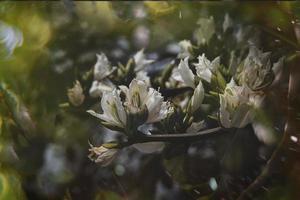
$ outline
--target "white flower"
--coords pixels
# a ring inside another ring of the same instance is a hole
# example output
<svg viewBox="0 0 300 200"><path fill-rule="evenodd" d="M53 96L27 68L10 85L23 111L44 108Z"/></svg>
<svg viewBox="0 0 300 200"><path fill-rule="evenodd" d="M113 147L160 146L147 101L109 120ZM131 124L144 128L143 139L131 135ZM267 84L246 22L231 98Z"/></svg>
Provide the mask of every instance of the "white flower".
<svg viewBox="0 0 300 200"><path fill-rule="evenodd" d="M125 103L124 104L129 112L134 113L143 110L146 106L148 115L146 121L147 123L151 123L159 121L163 119L167 116L170 111L170 106L168 102L163 101L163 97L162 96L159 92L152 88L148 88L147 84L143 81L135 79L133 79L128 88L125 86L120 86L120 89L125 93L126 97Z"/></svg>
<svg viewBox="0 0 300 200"><path fill-rule="evenodd" d="M105 92L111 92L115 87L112 82L111 83L108 79L104 79L104 80L100 82L96 80L95 79L92 83L92 85L89 91L90 96L95 98L98 97L102 96L102 93Z"/></svg>
<svg viewBox="0 0 300 200"><path fill-rule="evenodd" d="M215 32L215 26L214 19L212 16L209 18L200 18L197 23L199 26L199 28L197 28L194 34L194 36L198 44L199 45L203 44L207 44Z"/></svg>
<svg viewBox="0 0 300 200"><path fill-rule="evenodd" d="M96 117L100 119L108 124L121 128L125 128L127 118L124 106L123 107L119 94L121 92L116 89L115 89L111 92L104 92L101 101L101 107L103 111L103 114L99 114L91 110L86 111Z"/></svg>
<svg viewBox="0 0 300 200"><path fill-rule="evenodd" d="M80 106L83 102L85 98L85 96L83 94L83 90L81 85L79 81L77 80L74 85L73 88L69 89L68 90L68 94L67 92L68 98L69 100L72 105L76 106Z"/></svg>
<svg viewBox="0 0 300 200"><path fill-rule="evenodd" d="M199 81L199 82L196 88L195 88L193 96L192 96L190 101L191 103L191 112L193 113L199 108L203 101L204 97L204 89L201 81Z"/></svg>
<svg viewBox="0 0 300 200"><path fill-rule="evenodd" d="M191 69L189 68L188 61L189 58L187 56L185 59L180 61L178 68L178 71L183 81L186 85L190 87L195 88L194 77L194 75Z"/></svg>
<svg viewBox="0 0 300 200"><path fill-rule="evenodd" d="M169 102L162 101L164 100L160 93L152 88L148 88L148 85L144 81L133 79L129 86L129 88L125 86L119 86L120 90L115 89L111 92L104 92L101 101L101 107L104 113L99 114L91 110L87 111L87 112L96 117L102 120L102 124L106 125L108 127L115 127L123 129L127 128L128 125L135 125L138 126L144 123L151 123L159 121L163 119L172 111ZM121 90L125 95L125 101L123 102L121 101L120 94ZM143 114L138 116L138 118L134 117L139 114ZM143 119L143 115L145 115L146 119ZM128 118L131 123L128 124Z"/></svg>
<svg viewBox="0 0 300 200"><path fill-rule="evenodd" d="M180 52L178 54L178 58L181 58L182 59L186 57L192 57L192 54L190 52L192 48L192 44L191 44L190 40L183 40L178 43L178 44L180 48Z"/></svg>
<svg viewBox="0 0 300 200"><path fill-rule="evenodd" d="M238 75L239 81L240 79L241 84L245 84L252 89L255 90L265 85L266 79L269 74L274 72L271 71L270 52L267 52L263 53L258 49L254 46L250 46L249 53L246 59L245 59L239 74Z"/></svg>
<svg viewBox="0 0 300 200"><path fill-rule="evenodd" d="M133 58L134 58L134 60L136 67L135 65L135 70L136 72L141 70L145 68L148 65L154 62L154 60L148 60L145 58L144 49L142 49L136 53Z"/></svg>
<svg viewBox="0 0 300 200"><path fill-rule="evenodd" d="M97 61L94 67L94 76L95 80L101 81L102 80L111 74L115 69L116 68L112 68L108 59L104 53L100 53L102 54L96 54L97 58Z"/></svg>
<svg viewBox="0 0 300 200"><path fill-rule="evenodd" d="M217 57L212 61L209 61L205 56L205 54L200 55L202 56L198 56L198 63L196 63L194 64L196 68L196 72L199 77L204 80L210 83L211 82L212 72L213 72L217 69L220 64L220 59L221 58Z"/></svg>
<svg viewBox="0 0 300 200"><path fill-rule="evenodd" d="M103 146L97 147L95 147L91 145L91 148L89 149L90 153L88 157L93 161L103 166L106 166L110 164L116 156L119 150L120 149L112 148L107 148Z"/></svg>
<svg viewBox="0 0 300 200"><path fill-rule="evenodd" d="M253 112L253 106L250 101L249 103L249 98L250 92L248 88L243 86L237 86L234 81L233 78L230 83L227 84L225 89L224 94L220 94L220 121L222 125L226 128L234 127L239 128L241 128L252 122L254 113Z"/></svg>

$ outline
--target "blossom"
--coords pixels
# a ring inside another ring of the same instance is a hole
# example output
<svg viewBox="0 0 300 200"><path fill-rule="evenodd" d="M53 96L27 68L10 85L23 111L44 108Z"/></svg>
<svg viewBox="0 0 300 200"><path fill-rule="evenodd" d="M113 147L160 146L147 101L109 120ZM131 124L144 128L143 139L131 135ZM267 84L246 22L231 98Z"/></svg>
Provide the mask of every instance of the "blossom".
<svg viewBox="0 0 300 200"><path fill-rule="evenodd" d="M96 54L97 58L97 61L94 67L94 78L99 81L103 80L105 78L111 74L115 69L114 67L111 67L111 65L108 59L104 53L100 53L102 54Z"/></svg>
<svg viewBox="0 0 300 200"><path fill-rule="evenodd" d="M196 111L199 108L203 101L204 97L204 89L201 81L200 80L197 86L194 91L193 96L192 96L190 101L191 103L191 111L192 113Z"/></svg>
<svg viewBox="0 0 300 200"><path fill-rule="evenodd" d="M187 57L192 57L191 51L192 49L192 45L190 41L191 40L183 40L178 43L180 50L180 52L178 54L178 58L182 58L180 59Z"/></svg>
<svg viewBox="0 0 300 200"><path fill-rule="evenodd" d="M100 119L105 126L111 127L115 127L123 129L128 128L127 126L131 125L138 126L144 123L151 123L159 121L165 118L171 111L170 105L168 102L164 101L162 96L159 92L152 88L149 88L147 84L143 81L135 79L133 79L129 86L129 88L125 86L118 86L122 90L115 89L111 92L104 92L101 101L101 107L104 113L99 114L91 110L87 111L92 115ZM121 101L120 95L121 91L125 94L125 100ZM131 124L127 124L130 122Z"/></svg>
<svg viewBox="0 0 300 200"><path fill-rule="evenodd" d="M133 79L128 88L125 86L120 86L121 90L125 93L126 97L125 102L124 104L129 112L134 113L140 111L141 111L146 108L147 110L147 118L146 123L151 123L159 121L165 118L169 112L170 110L170 106L168 102L164 101L162 100L164 100L162 96L159 92L152 88L148 88L147 84L143 81L135 79Z"/></svg>
<svg viewBox="0 0 300 200"><path fill-rule="evenodd" d="M77 80L74 84L73 88L69 89L68 90L68 94L67 92L68 98L69 100L72 105L76 106L80 106L83 102L85 98L85 96L83 94L83 90L81 85L79 81Z"/></svg>
<svg viewBox="0 0 300 200"><path fill-rule="evenodd" d="M104 92L101 101L101 107L103 111L103 114L99 114L91 110L86 111L96 117L100 119L105 123L119 128L123 128L125 127L127 118L125 110L119 95L120 91L116 89L115 89L111 92Z"/></svg>
<svg viewBox="0 0 300 200"><path fill-rule="evenodd" d="M233 79L226 86L224 93L219 95L220 97L220 121L222 125L226 128L234 127L239 128L241 128L252 122L254 113L253 112L253 107L249 99L250 92L248 88L243 86L237 86Z"/></svg>
<svg viewBox="0 0 300 200"><path fill-rule="evenodd" d="M136 72L141 70L145 68L148 65L154 62L154 60L148 60L145 58L144 49L142 49L136 53L133 58L136 66L135 65L135 70Z"/></svg>
<svg viewBox="0 0 300 200"><path fill-rule="evenodd" d="M194 64L196 68L196 74L202 79L210 83L211 82L212 72L217 69L220 64L220 59L221 58L217 57L212 61L209 61L205 56L205 54L200 55L202 56L198 56L198 63L196 63Z"/></svg>
<svg viewBox="0 0 300 200"><path fill-rule="evenodd" d="M102 93L108 91L106 92L110 92L116 87L113 84L113 83L106 79L104 79L104 80L100 82L101 81L94 80L92 83L92 85L89 91L90 96L93 97L98 97L102 96Z"/></svg>
<svg viewBox="0 0 300 200"><path fill-rule="evenodd" d="M240 73L238 73L238 78L242 84L244 83L253 90L256 90L265 85L267 80L266 80L268 76L272 73L271 68L270 56L270 52L267 52L263 53L258 49L254 46L250 46L249 53L244 62L240 70Z"/></svg>
<svg viewBox="0 0 300 200"><path fill-rule="evenodd" d="M195 76L190 68L189 69L188 60L190 58L186 57L185 59L180 61L178 68L178 71L183 81L186 85L190 87L195 88L194 77Z"/></svg>
<svg viewBox="0 0 300 200"><path fill-rule="evenodd" d="M95 147L91 145L90 144L91 148L89 149L90 153L88 157L93 161L103 166L106 166L110 164L116 156L119 150L120 149L114 148L107 148L103 146L97 147Z"/></svg>

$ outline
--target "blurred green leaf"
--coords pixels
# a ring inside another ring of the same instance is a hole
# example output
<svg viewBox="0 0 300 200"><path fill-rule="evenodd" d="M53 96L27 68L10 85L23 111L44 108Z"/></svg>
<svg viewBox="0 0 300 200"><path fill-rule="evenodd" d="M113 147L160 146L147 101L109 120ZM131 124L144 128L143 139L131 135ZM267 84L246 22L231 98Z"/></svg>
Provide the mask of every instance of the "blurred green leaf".
<svg viewBox="0 0 300 200"><path fill-rule="evenodd" d="M26 199L24 193L22 189L20 178L15 172L6 169L0 168L0 199L3 200L24 200Z"/></svg>

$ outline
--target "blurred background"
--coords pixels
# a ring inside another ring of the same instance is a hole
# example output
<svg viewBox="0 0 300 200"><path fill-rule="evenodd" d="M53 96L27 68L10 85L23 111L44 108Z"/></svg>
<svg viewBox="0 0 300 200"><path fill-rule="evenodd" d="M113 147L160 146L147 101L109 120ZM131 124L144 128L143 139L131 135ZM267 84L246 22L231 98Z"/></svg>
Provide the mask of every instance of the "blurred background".
<svg viewBox="0 0 300 200"><path fill-rule="evenodd" d="M213 16L218 27L227 13L237 25L252 25L262 28L261 45L264 51L272 51L281 56L289 56L299 51L300 31L300 2L255 2L251 3L225 2L102 2L79 2L68 0L53 2L41 2L1 1L0 6L0 133L0 200L27 199L79 199L115 200L119 199L172 200L181 199L236 199L239 193L249 185L261 171L276 146L265 146L258 141L251 131L233 140L221 136L212 140L195 142L194 144L177 144L172 152L148 154L142 153L133 148L124 149L111 166L101 168L87 158L89 146L88 141L98 144L109 140L116 135L103 128L85 112L85 108L63 107L68 100L67 89L72 87L75 80L85 81L83 77L91 70L96 61L96 53L104 52L115 65L119 62L125 64L134 53L143 48L149 58L159 60L152 68L160 68L167 62L176 57L178 48L177 43L184 39L193 39L199 17ZM276 164L276 172L256 193L253 199L298 199L300 174L298 138L294 139L292 149L282 161L289 161ZM288 84L289 66L285 66L285 73L278 87L269 93L270 102L276 109L271 110L278 132L283 131L287 107L286 100ZM86 84L83 89L87 95L89 86Z"/></svg>

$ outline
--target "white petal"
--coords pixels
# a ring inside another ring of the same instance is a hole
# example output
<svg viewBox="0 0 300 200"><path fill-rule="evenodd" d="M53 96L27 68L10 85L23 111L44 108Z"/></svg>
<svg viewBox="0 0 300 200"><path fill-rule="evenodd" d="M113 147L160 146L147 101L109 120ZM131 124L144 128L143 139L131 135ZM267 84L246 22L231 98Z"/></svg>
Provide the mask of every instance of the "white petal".
<svg viewBox="0 0 300 200"><path fill-rule="evenodd" d="M192 113L196 111L201 105L203 101L204 97L204 89L201 81L199 81L199 83L194 91L194 93L191 99Z"/></svg>
<svg viewBox="0 0 300 200"><path fill-rule="evenodd" d="M90 96L95 98L97 97L101 97L103 92L106 91L111 91L116 87L110 82L111 83L107 82L103 82L105 81L100 82L96 80L92 82L92 85L89 91Z"/></svg>
<svg viewBox="0 0 300 200"><path fill-rule="evenodd" d="M96 111L91 110L87 110L88 113L97 118L101 119L101 114L94 112Z"/></svg>
<svg viewBox="0 0 300 200"><path fill-rule="evenodd" d="M99 81L100 81L106 77L110 74L112 69L108 60L108 59L104 53L100 53L102 54L96 54L97 58L97 61L94 67L94 78Z"/></svg>
<svg viewBox="0 0 300 200"><path fill-rule="evenodd" d="M253 116L252 107L246 104L241 104L243 105L238 106L235 111L233 115L232 122L231 120L232 127L241 128L245 127L247 125L252 122L253 118Z"/></svg>
<svg viewBox="0 0 300 200"><path fill-rule="evenodd" d="M252 123L252 125L254 132L260 141L264 142L266 144L272 144L276 142L276 139L274 135L273 130L269 127L260 122L256 121Z"/></svg>
<svg viewBox="0 0 300 200"><path fill-rule="evenodd" d="M224 95L220 95L220 122L222 126L226 128L230 128L231 127L230 116L229 112L226 109L227 105L226 107L227 102L226 104L226 98L225 100Z"/></svg>
<svg viewBox="0 0 300 200"><path fill-rule="evenodd" d="M188 62L188 57L184 58L186 59L180 61L180 63L178 67L178 70L185 84L190 87L195 88L194 78L194 74L193 73L189 67Z"/></svg>
<svg viewBox="0 0 300 200"><path fill-rule="evenodd" d="M114 94L115 96L115 101L117 106L117 110L119 119L123 125L125 125L127 121L126 113L122 103L119 95L119 91L115 90Z"/></svg>
<svg viewBox="0 0 300 200"><path fill-rule="evenodd" d="M204 54L200 55L202 56L198 56L198 63L194 64L196 68L196 72L199 77L204 80L210 83L211 81L212 72L219 64L219 57L215 58L212 64L207 58L206 58Z"/></svg>
<svg viewBox="0 0 300 200"><path fill-rule="evenodd" d="M163 142L150 142L146 143L138 143L131 146L135 147L138 150L143 153L150 153L159 152L163 150L164 146L165 146Z"/></svg>
<svg viewBox="0 0 300 200"><path fill-rule="evenodd" d="M108 123L110 123L122 128L126 125L126 113L119 96L119 91L115 89L111 92L104 92L101 101L101 106L103 110L103 115Z"/></svg>
<svg viewBox="0 0 300 200"><path fill-rule="evenodd" d="M141 70L145 68L148 65L154 62L154 60L149 60L145 59L144 50L145 49L142 49L136 53L133 58L134 58L134 61L136 65L135 70L136 72Z"/></svg>

